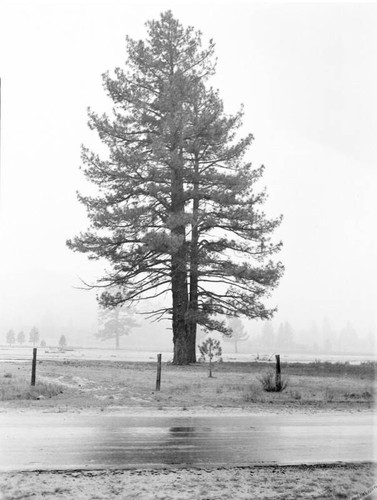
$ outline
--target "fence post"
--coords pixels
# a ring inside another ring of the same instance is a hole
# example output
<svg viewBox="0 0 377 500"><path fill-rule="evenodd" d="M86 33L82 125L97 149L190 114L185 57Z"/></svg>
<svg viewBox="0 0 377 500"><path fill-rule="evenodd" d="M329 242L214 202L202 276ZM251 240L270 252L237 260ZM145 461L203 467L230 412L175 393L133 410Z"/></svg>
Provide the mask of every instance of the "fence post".
<svg viewBox="0 0 377 500"><path fill-rule="evenodd" d="M279 392L281 389L281 372L280 359L280 355L278 354L275 355L276 361L276 373L275 382L276 390Z"/></svg>
<svg viewBox="0 0 377 500"><path fill-rule="evenodd" d="M161 379L161 354L158 354L157 357L157 370L156 387L156 391L160 391Z"/></svg>
<svg viewBox="0 0 377 500"><path fill-rule="evenodd" d="M36 378L36 364L37 352L37 348L33 348L33 352L32 367L31 382L31 386L35 386Z"/></svg>

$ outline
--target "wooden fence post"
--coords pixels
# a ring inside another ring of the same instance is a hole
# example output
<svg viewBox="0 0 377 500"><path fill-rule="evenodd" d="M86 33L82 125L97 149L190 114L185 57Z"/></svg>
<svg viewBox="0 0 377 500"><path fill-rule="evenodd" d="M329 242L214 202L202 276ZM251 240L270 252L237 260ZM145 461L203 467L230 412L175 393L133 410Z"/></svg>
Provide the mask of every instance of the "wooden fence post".
<svg viewBox="0 0 377 500"><path fill-rule="evenodd" d="M158 354L157 357L157 370L156 387L156 391L160 391L161 379L161 354Z"/></svg>
<svg viewBox="0 0 377 500"><path fill-rule="evenodd" d="M33 348L33 352L32 367L31 382L31 386L35 386L36 378L36 366L37 352L37 348Z"/></svg>
<svg viewBox="0 0 377 500"><path fill-rule="evenodd" d="M281 372L280 359L280 355L276 354L275 356L276 360L276 373L275 382L276 390L279 392L281 389Z"/></svg>

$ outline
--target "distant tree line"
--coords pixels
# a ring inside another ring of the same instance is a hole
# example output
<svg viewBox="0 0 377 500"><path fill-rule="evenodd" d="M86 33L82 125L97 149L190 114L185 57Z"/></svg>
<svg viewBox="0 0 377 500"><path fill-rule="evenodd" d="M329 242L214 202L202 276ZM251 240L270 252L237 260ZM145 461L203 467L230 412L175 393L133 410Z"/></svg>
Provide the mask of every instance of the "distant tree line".
<svg viewBox="0 0 377 500"><path fill-rule="evenodd" d="M26 342L26 335L22 330L17 333L17 336L13 329L9 329L6 334L6 343L12 346L18 345L23 346ZM40 334L38 329L34 325L29 333L29 338L28 342L34 347L41 346L39 347L44 348L47 346L46 341L42 339L40 341ZM65 335L61 335L60 339L58 344L61 349L67 346L67 341Z"/></svg>
<svg viewBox="0 0 377 500"><path fill-rule="evenodd" d="M17 333L17 336L13 329L10 329L6 334L6 342L11 346L17 344L21 345L25 344L26 340L26 335L22 330ZM39 341L39 337L40 337L38 329L34 326L29 333L29 341L34 347L38 345Z"/></svg>
<svg viewBox="0 0 377 500"><path fill-rule="evenodd" d="M252 328L248 331L241 322L241 329L237 329L246 333L247 337L243 339L248 341L243 347L251 352L258 352L270 353L279 351L282 352L286 351L316 353L363 353L374 352L374 334L371 329L366 335L361 336L349 321L342 329L335 330L327 319L324 319L320 327L314 320L309 327L300 329L294 329L288 321L280 323L277 327L270 321L263 322L262 327L257 331Z"/></svg>

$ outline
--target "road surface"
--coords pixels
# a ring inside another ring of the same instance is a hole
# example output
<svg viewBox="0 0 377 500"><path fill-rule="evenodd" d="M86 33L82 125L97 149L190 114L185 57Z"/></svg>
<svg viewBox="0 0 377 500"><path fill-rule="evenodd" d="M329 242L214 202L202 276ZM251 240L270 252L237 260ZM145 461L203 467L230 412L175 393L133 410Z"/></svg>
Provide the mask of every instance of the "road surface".
<svg viewBox="0 0 377 500"><path fill-rule="evenodd" d="M135 416L110 413L101 415L56 413L35 414L31 412L0 414L0 471L123 468L145 468L167 466L227 466L269 464L276 465L376 461L376 423L371 414L336 415L332 414L292 415L210 416L203 417Z"/></svg>

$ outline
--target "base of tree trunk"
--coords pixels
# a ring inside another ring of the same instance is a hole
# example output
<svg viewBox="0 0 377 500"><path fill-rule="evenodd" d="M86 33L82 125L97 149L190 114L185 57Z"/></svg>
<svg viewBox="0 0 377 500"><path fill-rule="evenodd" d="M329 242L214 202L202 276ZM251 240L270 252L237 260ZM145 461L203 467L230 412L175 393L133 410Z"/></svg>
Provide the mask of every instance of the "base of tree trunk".
<svg viewBox="0 0 377 500"><path fill-rule="evenodd" d="M178 365L186 365L196 363L196 354L195 345L186 335L182 338L178 337L174 339L174 347L173 364Z"/></svg>
<svg viewBox="0 0 377 500"><path fill-rule="evenodd" d="M187 350L188 354L187 355L188 363L196 363L196 325L189 324L188 328L187 345Z"/></svg>

